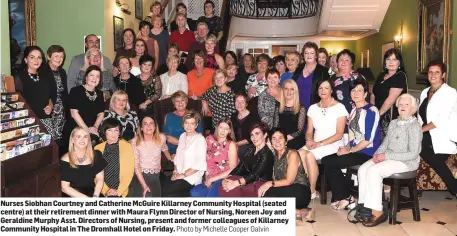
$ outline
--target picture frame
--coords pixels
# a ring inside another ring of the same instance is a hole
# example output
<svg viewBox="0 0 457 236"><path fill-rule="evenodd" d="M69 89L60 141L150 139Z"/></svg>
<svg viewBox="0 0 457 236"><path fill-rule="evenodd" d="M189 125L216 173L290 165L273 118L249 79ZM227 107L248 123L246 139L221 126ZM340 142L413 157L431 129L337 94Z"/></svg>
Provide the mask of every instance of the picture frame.
<svg viewBox="0 0 457 236"><path fill-rule="evenodd" d="M361 53L361 64L360 68L368 68L370 67L369 50L363 50Z"/></svg>
<svg viewBox="0 0 457 236"><path fill-rule="evenodd" d="M143 18L143 3L142 1L144 0L135 0L135 18L141 21Z"/></svg>
<svg viewBox="0 0 457 236"><path fill-rule="evenodd" d="M418 29L417 68L416 84L428 84L426 68L427 65L430 61L440 59L447 65L449 54L450 10L450 0L420 0L418 10Z"/></svg>
<svg viewBox="0 0 457 236"><path fill-rule="evenodd" d="M386 43L381 46L381 69L384 63L384 54L390 49L395 48L395 42L394 41Z"/></svg>
<svg viewBox="0 0 457 236"><path fill-rule="evenodd" d="M124 19L120 17L114 16L113 17L113 30L114 38L113 36L114 42L114 51L117 51L117 49L122 47L123 46L122 43L123 42L122 37L122 33L124 29Z"/></svg>

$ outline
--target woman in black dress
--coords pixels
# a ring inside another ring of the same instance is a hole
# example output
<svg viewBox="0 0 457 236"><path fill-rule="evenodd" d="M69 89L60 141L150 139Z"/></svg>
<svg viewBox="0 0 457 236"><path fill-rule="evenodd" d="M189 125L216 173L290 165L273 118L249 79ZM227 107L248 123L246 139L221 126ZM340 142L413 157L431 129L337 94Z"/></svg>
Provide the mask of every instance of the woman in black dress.
<svg viewBox="0 0 457 236"><path fill-rule="evenodd" d="M381 128L381 142L386 135L390 121L396 119L398 116L398 110L394 103L401 94L407 93L407 77L403 60L400 50L393 48L387 51L384 55L383 64L383 72L380 73L373 87L373 95L370 99L370 103L374 104L379 111Z"/></svg>
<svg viewBox="0 0 457 236"><path fill-rule="evenodd" d="M49 73L47 73L42 69L46 62L42 50L37 46L30 46L25 48L24 53L24 58L22 64L22 68L14 77L16 91L20 92L34 112L45 126L49 134L53 134L53 127L51 117L53 106L56 100L56 90L51 89L55 86L55 82Z"/></svg>
<svg viewBox="0 0 457 236"><path fill-rule="evenodd" d="M143 87L144 97L145 100L139 106L139 116L141 117L144 115L153 115L153 104L161 97L162 93L162 84L159 76L154 72L153 67L155 60L156 59L148 55L144 55L140 57L139 61L141 73L138 77L141 81Z"/></svg>
<svg viewBox="0 0 457 236"><path fill-rule="evenodd" d="M141 103L145 101L145 97L143 91L143 87L139 78L134 76L130 71L132 64L129 58L121 56L118 61L120 72L118 76L114 77L114 82L118 90L122 90L127 93L133 110L137 111Z"/></svg>
<svg viewBox="0 0 457 236"><path fill-rule="evenodd" d="M279 125L281 129L285 132L287 139L287 147L293 149L297 150L305 145L305 136L303 131L305 130L306 112L304 107L300 105L298 87L295 81L291 79L287 79L289 80L284 81L282 92L281 100L279 110Z"/></svg>
<svg viewBox="0 0 457 236"><path fill-rule="evenodd" d="M64 137L69 137L70 132L77 126L81 127L89 131L92 142L97 143L99 139L98 128L103 120L104 104L103 92L99 89L102 78L102 73L100 67L93 65L87 68L83 81L83 85L77 86L71 89L68 101L68 106L70 110L71 118L67 122L64 129Z"/></svg>
<svg viewBox="0 0 457 236"><path fill-rule="evenodd" d="M61 195L68 197L77 197L81 198L86 197L98 197L102 189L104 182L104 169L107 164L100 151L93 151L90 139L90 135L84 128L76 127L71 134L69 144L69 152L62 157L60 162L61 174L61 187L63 194Z"/></svg>

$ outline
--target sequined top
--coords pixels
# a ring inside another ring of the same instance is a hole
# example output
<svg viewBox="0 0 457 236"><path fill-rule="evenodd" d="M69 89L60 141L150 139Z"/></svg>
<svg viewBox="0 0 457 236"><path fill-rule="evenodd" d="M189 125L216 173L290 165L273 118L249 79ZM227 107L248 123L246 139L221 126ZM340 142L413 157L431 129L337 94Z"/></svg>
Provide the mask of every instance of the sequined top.
<svg viewBox="0 0 457 236"><path fill-rule="evenodd" d="M273 179L276 181L284 179L286 179L288 163L287 160L287 156L290 150L288 149L287 148L281 158L278 158L277 152L275 152L274 164L273 169ZM295 178L294 183L301 184L307 186L309 186L309 181L304 169L302 162L300 157L297 157L301 160L299 165L297 174Z"/></svg>

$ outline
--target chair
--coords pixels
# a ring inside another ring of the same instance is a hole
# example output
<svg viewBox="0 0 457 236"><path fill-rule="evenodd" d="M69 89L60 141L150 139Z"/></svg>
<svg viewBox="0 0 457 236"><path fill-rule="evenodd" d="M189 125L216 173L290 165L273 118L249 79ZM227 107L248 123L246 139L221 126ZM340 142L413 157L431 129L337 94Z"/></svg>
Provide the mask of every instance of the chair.
<svg viewBox="0 0 457 236"><path fill-rule="evenodd" d="M321 164L321 160L317 160L318 165L319 169L320 187L320 197L319 195L321 205L326 205L327 203L327 193L328 189L327 188L327 181L325 175L325 170L324 165Z"/></svg>
<svg viewBox="0 0 457 236"><path fill-rule="evenodd" d="M396 216L397 212L401 209L412 209L413 217L414 221L420 221L420 215L418 195L416 179L417 175L417 170L407 172L394 174L383 180L384 184L391 186L390 198L389 211L389 224L396 225ZM404 202L399 202L400 192L401 186L405 185L409 187L409 198Z"/></svg>

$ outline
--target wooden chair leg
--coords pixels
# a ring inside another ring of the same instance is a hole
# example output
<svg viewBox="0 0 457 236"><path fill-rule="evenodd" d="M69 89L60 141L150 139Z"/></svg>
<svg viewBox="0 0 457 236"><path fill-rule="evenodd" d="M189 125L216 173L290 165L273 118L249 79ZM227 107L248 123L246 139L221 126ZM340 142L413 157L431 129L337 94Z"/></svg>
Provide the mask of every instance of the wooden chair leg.
<svg viewBox="0 0 457 236"><path fill-rule="evenodd" d="M320 201L321 205L326 205L327 203L327 184L326 186L327 181L325 175L325 169L322 165L322 170L320 174L321 175L320 178L321 181L320 182L321 187L320 196Z"/></svg>
<svg viewBox="0 0 457 236"><path fill-rule="evenodd" d="M398 204L400 192L400 180L396 179L393 180L393 185L391 191L390 207L389 224L395 225L396 223L396 217L398 209Z"/></svg>
<svg viewBox="0 0 457 236"><path fill-rule="evenodd" d="M420 221L420 211L419 206L418 193L416 183L416 179L411 179L409 185L409 193L411 200L413 203L412 212L414 221Z"/></svg>

